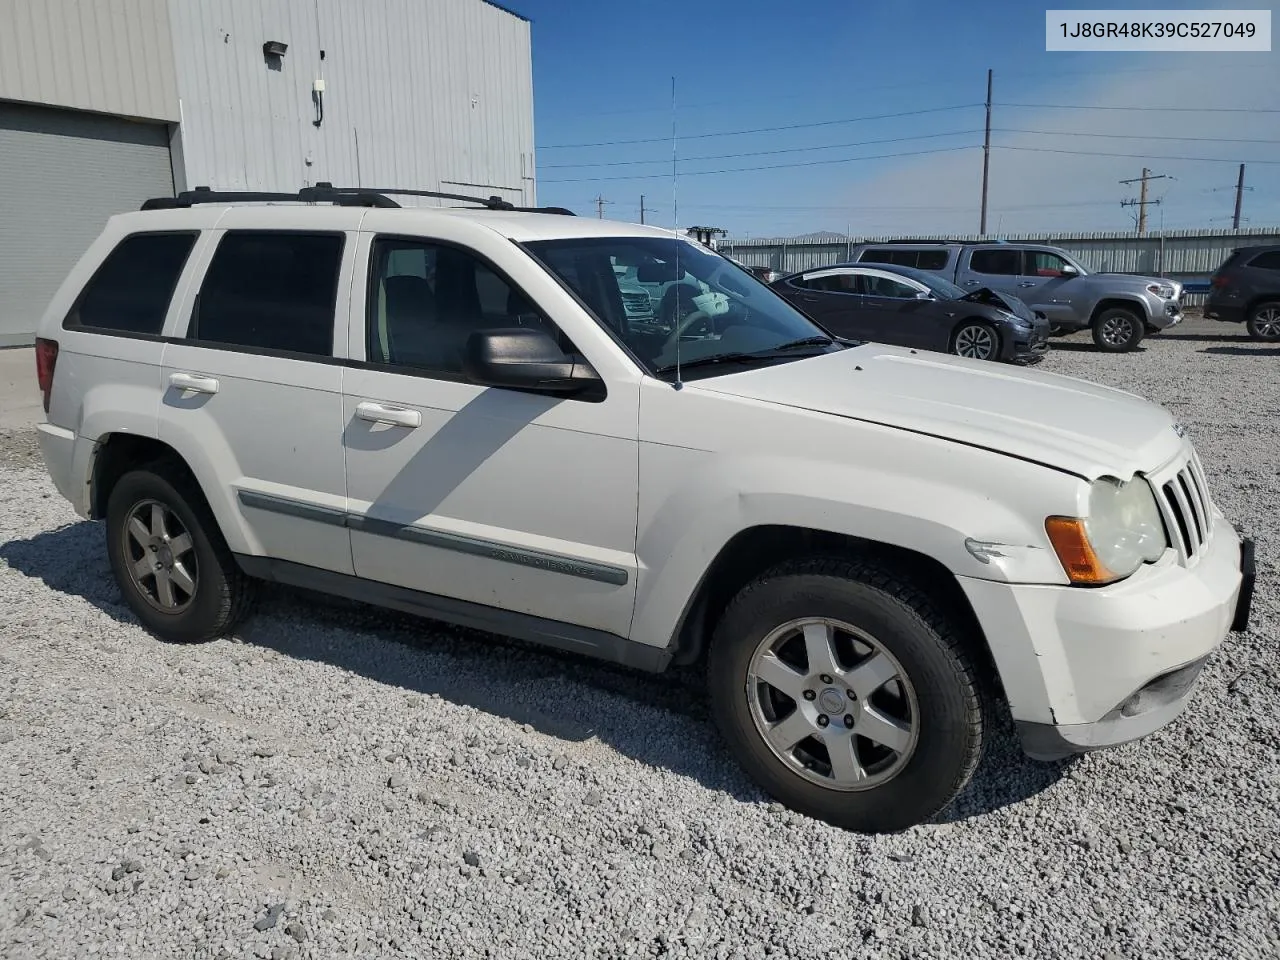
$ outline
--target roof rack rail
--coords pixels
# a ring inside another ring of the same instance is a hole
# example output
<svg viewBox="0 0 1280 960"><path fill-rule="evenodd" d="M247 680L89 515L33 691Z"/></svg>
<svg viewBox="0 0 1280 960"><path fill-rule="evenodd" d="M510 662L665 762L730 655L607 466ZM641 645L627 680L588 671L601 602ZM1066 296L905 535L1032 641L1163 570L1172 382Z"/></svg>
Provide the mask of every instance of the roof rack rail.
<svg viewBox="0 0 1280 960"><path fill-rule="evenodd" d="M409 196L454 200L478 204L487 209L518 212L531 212L575 216L574 212L566 208L556 206L546 207L529 207L517 206L499 196L493 195L487 198L482 198L468 195L443 192L396 188L358 188L384 195ZM341 193L347 192L356 188L334 188L329 184L318 184L318 186L329 187Z"/></svg>
<svg viewBox="0 0 1280 960"><path fill-rule="evenodd" d="M870 245L895 245L900 244L923 245L940 245L958 242L932 238L895 238Z"/></svg>
<svg viewBox="0 0 1280 960"><path fill-rule="evenodd" d="M200 186L172 197L151 198L143 202L142 210L185 208L204 203L219 204L261 202L284 202L329 203L342 206L358 206L399 209L400 205L387 194L462 201L477 204L492 210L532 212L574 216L574 212L562 207L518 207L499 196L484 198L454 193L396 188L335 187L329 182L319 182L313 186L301 188L296 194L276 192L236 191L216 191L207 186Z"/></svg>

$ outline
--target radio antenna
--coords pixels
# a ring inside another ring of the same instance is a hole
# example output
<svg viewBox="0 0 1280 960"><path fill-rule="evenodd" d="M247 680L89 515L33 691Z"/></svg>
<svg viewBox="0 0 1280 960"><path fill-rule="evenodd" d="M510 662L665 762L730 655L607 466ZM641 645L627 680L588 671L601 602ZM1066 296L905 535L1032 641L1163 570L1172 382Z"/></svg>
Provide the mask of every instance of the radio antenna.
<svg viewBox="0 0 1280 960"><path fill-rule="evenodd" d="M681 338L680 281L682 277L679 264L680 240L677 235L675 247L675 275L676 281L673 319L675 338L676 360L676 373L674 385L675 390L682 390L681 364ZM676 88L676 79L674 74L671 79L672 156L672 190L673 232L678 233L678 170Z"/></svg>

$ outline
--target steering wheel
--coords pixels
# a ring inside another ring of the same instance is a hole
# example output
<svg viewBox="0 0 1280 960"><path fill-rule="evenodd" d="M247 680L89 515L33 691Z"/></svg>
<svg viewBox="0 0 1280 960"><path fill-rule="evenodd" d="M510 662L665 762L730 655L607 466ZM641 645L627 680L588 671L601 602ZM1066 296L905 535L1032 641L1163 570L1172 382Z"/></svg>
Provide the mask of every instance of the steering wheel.
<svg viewBox="0 0 1280 960"><path fill-rule="evenodd" d="M684 317L675 321L671 332L663 344L663 352L673 347L678 339L682 336L697 322L703 320L709 320L710 316L700 309L694 309Z"/></svg>

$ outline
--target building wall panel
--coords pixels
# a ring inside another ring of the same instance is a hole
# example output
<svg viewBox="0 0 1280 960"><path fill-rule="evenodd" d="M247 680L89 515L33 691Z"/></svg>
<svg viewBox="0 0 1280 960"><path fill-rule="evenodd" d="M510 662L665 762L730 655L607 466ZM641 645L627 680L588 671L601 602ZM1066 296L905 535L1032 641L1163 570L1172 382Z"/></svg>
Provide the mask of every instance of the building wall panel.
<svg viewBox="0 0 1280 960"><path fill-rule="evenodd" d="M494 194L533 204L533 113L529 22L481 0L208 0L187 4L173 0L172 13L182 119L182 152L186 186L207 185L224 189L292 190L314 182ZM288 51L277 63L268 63L261 50L267 39L288 43ZM313 91L317 78L324 80L322 123Z"/></svg>
<svg viewBox="0 0 1280 960"><path fill-rule="evenodd" d="M178 120L178 96L169 18L169 0L0 0L0 100L77 109L140 119L172 121Z"/></svg>

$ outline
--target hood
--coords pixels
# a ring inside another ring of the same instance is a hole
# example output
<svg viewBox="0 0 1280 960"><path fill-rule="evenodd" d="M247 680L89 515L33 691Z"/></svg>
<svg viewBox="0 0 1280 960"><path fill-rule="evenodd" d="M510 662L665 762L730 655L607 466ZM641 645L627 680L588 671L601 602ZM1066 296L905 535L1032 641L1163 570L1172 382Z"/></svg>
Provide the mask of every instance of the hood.
<svg viewBox="0 0 1280 960"><path fill-rule="evenodd" d="M1177 455L1184 443L1167 411L1134 395L1073 378L981 361L873 344L865 344L839 352L688 383L687 388L756 400L889 426L950 440L1035 462L1091 479L1106 475L1127 481L1134 473L1155 470Z"/></svg>
<svg viewBox="0 0 1280 960"><path fill-rule="evenodd" d="M1020 318L1034 323L1036 319L1035 313L1020 299L1010 294L998 292L989 288L984 287L964 295L960 300L992 306L1006 311Z"/></svg>
<svg viewBox="0 0 1280 960"><path fill-rule="evenodd" d="M1152 283L1172 287L1176 292L1180 292L1181 286L1178 282L1167 278L1152 277L1123 273L1098 272L1085 275L1086 280L1092 278L1105 280L1109 283L1115 283L1119 281L1126 281L1131 282L1133 286L1144 288Z"/></svg>

